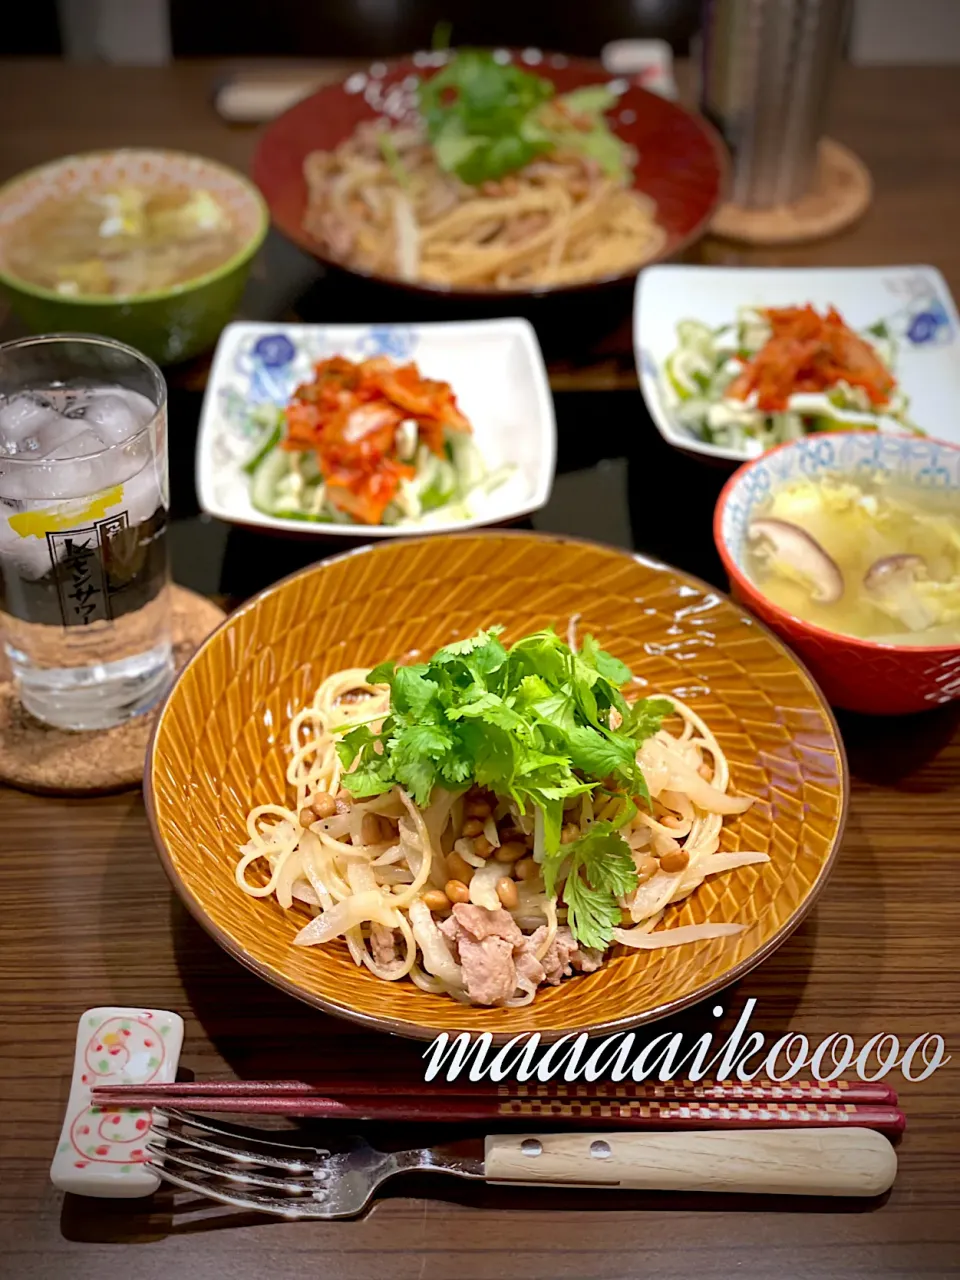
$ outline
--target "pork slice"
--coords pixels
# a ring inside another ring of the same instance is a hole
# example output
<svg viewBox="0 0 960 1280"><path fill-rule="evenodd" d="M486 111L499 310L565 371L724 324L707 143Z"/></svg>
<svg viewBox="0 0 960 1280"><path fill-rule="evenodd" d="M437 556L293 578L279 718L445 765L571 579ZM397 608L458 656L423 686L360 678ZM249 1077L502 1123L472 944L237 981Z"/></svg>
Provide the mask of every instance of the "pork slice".
<svg viewBox="0 0 960 1280"><path fill-rule="evenodd" d="M452 917L462 929L474 939L480 941L491 936L502 938L513 946L521 945L525 937L508 912L502 908L494 910L468 903L458 903L453 906Z"/></svg>
<svg viewBox="0 0 960 1280"><path fill-rule="evenodd" d="M542 964L537 958L536 952L546 935L546 926L540 926L531 934L523 937L522 942L514 947L514 960L519 977L528 979L532 986L537 987L546 980L546 973Z"/></svg>
<svg viewBox="0 0 960 1280"><path fill-rule="evenodd" d="M463 933L459 940L459 953L466 993L472 1002L479 1005L494 1005L510 999L515 993L517 986L517 969L514 961L512 943L502 937L490 935L478 941Z"/></svg>
<svg viewBox="0 0 960 1280"><path fill-rule="evenodd" d="M586 947L578 947L577 951L571 955L571 963L575 971L590 973L599 969L604 962L605 954L602 950Z"/></svg>
<svg viewBox="0 0 960 1280"><path fill-rule="evenodd" d="M572 934L568 926L560 926L550 946L541 961L545 971L546 981L552 985L558 985L563 978L572 974L575 970L586 973L592 972L599 968L603 961L604 953L593 948L581 948Z"/></svg>
<svg viewBox="0 0 960 1280"><path fill-rule="evenodd" d="M385 968L398 961L394 930L375 922L371 924L370 935L370 944L374 961Z"/></svg>
<svg viewBox="0 0 960 1280"><path fill-rule="evenodd" d="M438 928L440 932L449 942L455 958L459 959L459 940L464 935L464 931L455 917L451 915L439 923Z"/></svg>
<svg viewBox="0 0 960 1280"><path fill-rule="evenodd" d="M546 972L541 962L537 959L533 948L524 946L516 950L514 954L514 961L517 973L521 977L526 978L535 988L546 980Z"/></svg>

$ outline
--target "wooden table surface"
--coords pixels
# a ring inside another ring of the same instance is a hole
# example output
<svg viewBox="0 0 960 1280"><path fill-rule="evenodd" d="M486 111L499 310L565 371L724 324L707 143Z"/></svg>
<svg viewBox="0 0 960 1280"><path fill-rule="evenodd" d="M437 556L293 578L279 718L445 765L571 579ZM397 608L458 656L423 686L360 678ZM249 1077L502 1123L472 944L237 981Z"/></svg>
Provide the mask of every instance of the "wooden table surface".
<svg viewBox="0 0 960 1280"><path fill-rule="evenodd" d="M217 949L172 896L151 846L139 794L81 800L43 799L0 788L0 1079L0 1274L15 1280L92 1280L110 1274L144 1280L185 1273L206 1280L314 1276L414 1280L426 1277L611 1280L649 1274L665 1280L916 1278L960 1275L960 1074L955 1060L918 1085L891 1074L909 1119L896 1186L882 1204L770 1201L562 1191L536 1194L464 1184L398 1182L361 1220L327 1224L287 1224L238 1216L164 1193L147 1202L100 1202L60 1196L46 1180L64 1109L77 1019L91 1005L141 1005L178 1010L187 1021L183 1064L200 1076L276 1077L364 1063L417 1072L418 1046L371 1036L302 1007L256 980ZM850 821L835 873L813 914L782 948L748 979L723 995L722 1035L750 996L759 1001L753 1024L773 1039L792 1028L816 1043L831 1032L848 1032L860 1044L882 1031L906 1041L936 1031L955 1053L960 1043L960 895L956 874L960 808L960 731L956 710L896 721L842 719L853 779ZM823 245L764 255L705 245L705 259L826 263L935 262L960 294L960 78L952 69L845 71L831 131L869 162L877 184L876 204L861 226ZM69 151L121 144L168 144L246 166L255 135L221 125L209 107L212 64L179 65L162 71L71 67L23 62L0 64L0 177ZM623 326L587 352L559 354L552 362L555 387L633 386ZM701 1008L682 1023L698 1033L716 1021ZM603 494L573 470L581 496ZM648 541L634 522L637 546L661 551Z"/></svg>

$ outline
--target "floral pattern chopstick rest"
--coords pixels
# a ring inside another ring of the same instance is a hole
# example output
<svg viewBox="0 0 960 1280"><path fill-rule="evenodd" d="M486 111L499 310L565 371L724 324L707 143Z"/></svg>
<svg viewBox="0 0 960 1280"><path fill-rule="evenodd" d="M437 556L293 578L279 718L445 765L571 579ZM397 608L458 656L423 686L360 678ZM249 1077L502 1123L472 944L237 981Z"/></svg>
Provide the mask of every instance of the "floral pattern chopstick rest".
<svg viewBox="0 0 960 1280"><path fill-rule="evenodd" d="M151 1112L147 1109L123 1107L112 1111L91 1105L91 1088L106 1084L170 1083L175 1080L183 1038L183 1020L175 1013L134 1008L103 1007L86 1010L79 1022L69 1100L60 1140L51 1167L51 1180L61 1190L94 1197L130 1198L149 1195L159 1187L160 1178L142 1166L149 1157L147 1149Z"/></svg>

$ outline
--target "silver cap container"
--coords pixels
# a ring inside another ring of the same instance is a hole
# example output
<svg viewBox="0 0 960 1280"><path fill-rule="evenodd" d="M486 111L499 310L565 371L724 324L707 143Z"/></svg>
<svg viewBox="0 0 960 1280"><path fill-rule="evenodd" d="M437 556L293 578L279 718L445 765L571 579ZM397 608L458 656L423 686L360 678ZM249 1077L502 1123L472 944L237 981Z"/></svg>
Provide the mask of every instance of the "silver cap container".
<svg viewBox="0 0 960 1280"><path fill-rule="evenodd" d="M762 209L792 203L811 190L815 176L818 143L822 133L829 92L842 47L850 10L850 0L704 0L701 71L701 110L723 136L734 158L729 200L745 208Z"/></svg>

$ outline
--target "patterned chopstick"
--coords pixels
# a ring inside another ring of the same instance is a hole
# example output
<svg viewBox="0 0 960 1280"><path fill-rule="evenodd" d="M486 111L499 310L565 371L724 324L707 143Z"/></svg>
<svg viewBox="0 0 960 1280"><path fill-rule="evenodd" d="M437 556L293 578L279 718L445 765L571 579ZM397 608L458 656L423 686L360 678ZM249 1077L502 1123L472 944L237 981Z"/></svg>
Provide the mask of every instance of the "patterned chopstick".
<svg viewBox="0 0 960 1280"><path fill-rule="evenodd" d="M253 1098L265 1096L341 1098L366 1097L453 1099L462 1098L608 1100L804 1103L868 1103L895 1107L898 1094L884 1083L795 1081L781 1083L765 1080L746 1082L687 1081L660 1083L495 1083L484 1081L469 1084L419 1081L383 1082L354 1077L349 1079L332 1078L314 1083L298 1081L239 1081L185 1082L166 1085L103 1086L94 1090L95 1101L125 1101L130 1089L151 1103L162 1105L172 1093L191 1100L221 1098Z"/></svg>
<svg viewBox="0 0 960 1280"><path fill-rule="evenodd" d="M154 1106L206 1113L297 1116L333 1120L448 1123L478 1121L561 1121L574 1125L594 1126L599 1122L614 1128L771 1128L854 1125L898 1134L905 1126L904 1114L892 1106L841 1103L707 1102L537 1098L390 1097L379 1096L338 1099L294 1093L235 1096L165 1092L158 1098L156 1090L140 1090L131 1085L117 1098L118 1090L96 1090L93 1101L107 1110L123 1106Z"/></svg>

